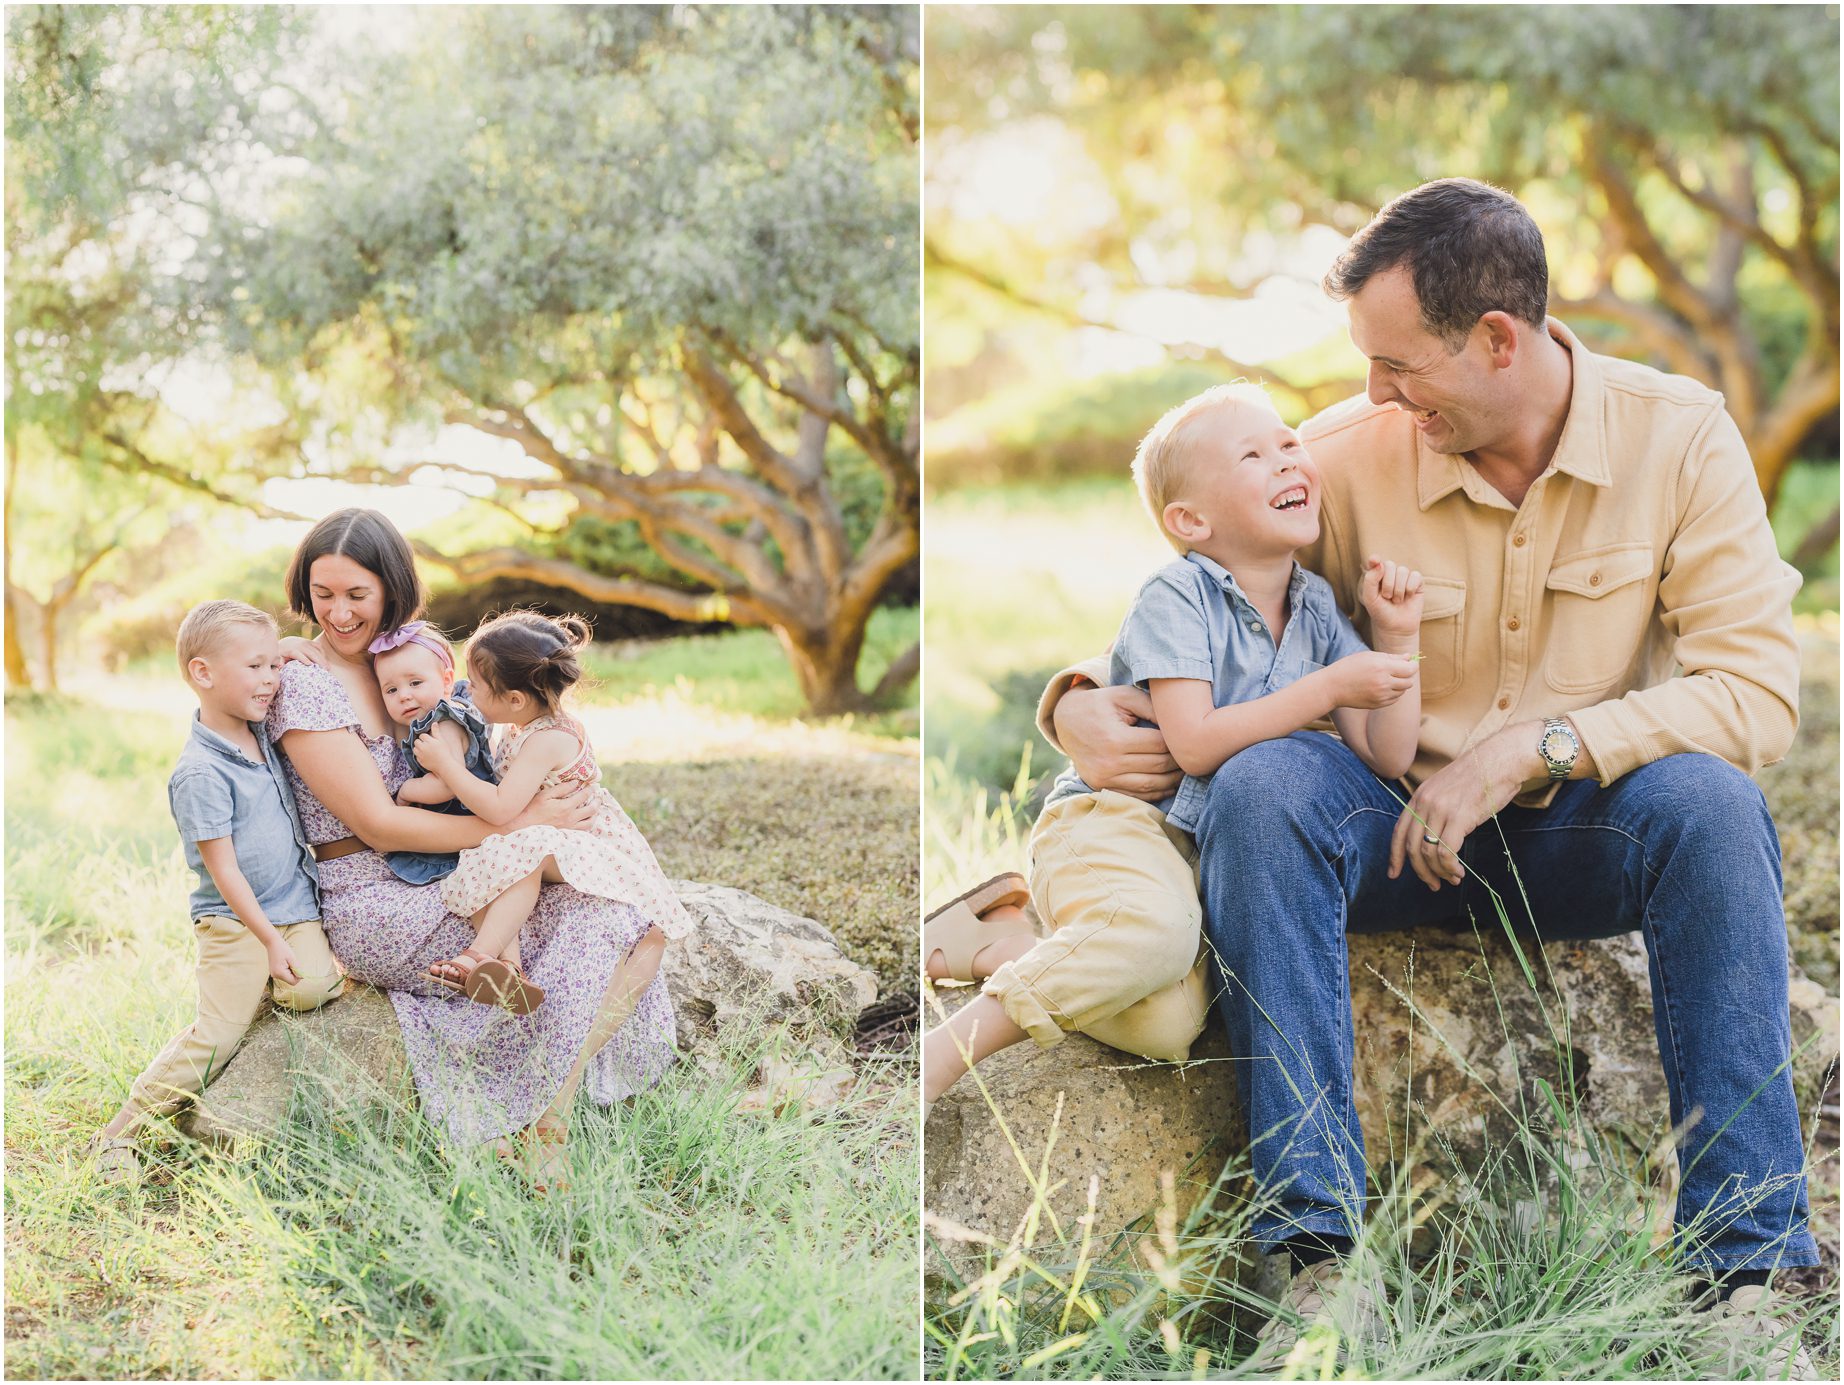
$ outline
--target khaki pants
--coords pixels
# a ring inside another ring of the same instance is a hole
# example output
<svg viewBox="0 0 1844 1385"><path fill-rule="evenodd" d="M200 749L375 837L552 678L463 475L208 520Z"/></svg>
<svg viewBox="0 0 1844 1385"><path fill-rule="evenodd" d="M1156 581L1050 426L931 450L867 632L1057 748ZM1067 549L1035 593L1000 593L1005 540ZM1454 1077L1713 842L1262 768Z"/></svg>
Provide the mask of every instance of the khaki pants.
<svg viewBox="0 0 1844 1385"><path fill-rule="evenodd" d="M168 1115L214 1080L235 1052L257 1014L271 979L266 950L258 939L235 917L204 917L193 922L197 946L197 1012L194 1022L173 1039L133 1084L128 1101L146 1115ZM300 982L291 985L274 982L274 1004L298 1012L314 1010L340 992L343 980L318 920L280 926L278 930L295 955Z"/></svg>
<svg viewBox="0 0 1844 1385"><path fill-rule="evenodd" d="M983 988L1001 1002L1008 1016L1043 1047L1053 1046L1071 1029L1125 1051L1153 1059L1183 1060L1204 1025L1210 1003L1194 845L1190 835L1167 824L1164 814L1146 803L1108 790L1061 800L1042 813L1030 841L1032 895L1036 910L1050 933L1023 957L1000 967Z"/></svg>

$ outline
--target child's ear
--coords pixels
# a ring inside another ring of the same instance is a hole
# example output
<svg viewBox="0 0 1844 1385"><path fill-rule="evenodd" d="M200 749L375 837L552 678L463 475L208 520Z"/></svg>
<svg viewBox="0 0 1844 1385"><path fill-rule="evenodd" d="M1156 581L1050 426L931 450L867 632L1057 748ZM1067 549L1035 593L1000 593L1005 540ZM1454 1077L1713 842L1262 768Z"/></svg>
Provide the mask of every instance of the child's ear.
<svg viewBox="0 0 1844 1385"><path fill-rule="evenodd" d="M187 663L187 674L197 687L209 688L213 685L209 665L203 657L195 657Z"/></svg>
<svg viewBox="0 0 1844 1385"><path fill-rule="evenodd" d="M1183 502L1175 501L1168 504L1162 512L1162 519L1167 531L1184 542L1193 545L1210 540L1212 530L1209 523Z"/></svg>

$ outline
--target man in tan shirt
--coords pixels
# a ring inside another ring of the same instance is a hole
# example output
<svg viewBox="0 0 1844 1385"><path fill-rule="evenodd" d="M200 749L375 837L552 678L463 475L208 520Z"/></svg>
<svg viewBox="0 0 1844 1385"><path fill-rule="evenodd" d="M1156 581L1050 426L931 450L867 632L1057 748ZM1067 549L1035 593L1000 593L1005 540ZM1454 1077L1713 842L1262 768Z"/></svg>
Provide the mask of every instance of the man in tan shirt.
<svg viewBox="0 0 1844 1385"><path fill-rule="evenodd" d="M1751 772L1784 756L1796 727L1798 653L1789 606L1799 578L1779 560L1747 450L1719 395L1693 381L1590 352L1547 312L1547 266L1539 230L1515 198L1472 180L1451 178L1399 197L1359 234L1327 277L1327 291L1349 303L1351 340L1371 360L1367 394L1325 411L1300 430L1323 476L1321 541L1305 555L1351 612L1367 554L1390 554L1424 572L1423 725L1408 806L1332 737L1307 732L1249 747L1216 775L1197 835L1207 929L1225 976L1218 1003L1238 1058L1251 1131L1256 1178L1280 1205L1255 1223L1256 1238L1294 1256L1293 1302L1317 1306L1362 1217L1364 1157L1352 1096L1353 1051L1344 934L1444 921L1487 902L1481 881L1530 914L1544 940L1643 931L1674 1126L1690 1120L1677 1218L1683 1262L1710 1278L1728 1340L1775 1336L1780 1361L1804 1368L1795 1333L1774 1320L1763 1287L1772 1268L1818 1263L1807 1221L1800 1126L1788 1069L1787 953L1776 833ZM1177 778L1142 692L1130 687L1071 689L1095 664L1061 674L1046 692L1039 723L1091 786L1157 799Z"/></svg>

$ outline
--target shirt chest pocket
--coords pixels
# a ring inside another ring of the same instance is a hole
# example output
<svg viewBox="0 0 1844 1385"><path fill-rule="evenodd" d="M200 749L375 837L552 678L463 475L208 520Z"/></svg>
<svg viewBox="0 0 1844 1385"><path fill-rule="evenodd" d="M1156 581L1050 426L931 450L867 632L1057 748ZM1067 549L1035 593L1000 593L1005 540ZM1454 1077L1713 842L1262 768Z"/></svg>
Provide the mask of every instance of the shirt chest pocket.
<svg viewBox="0 0 1844 1385"><path fill-rule="evenodd" d="M1422 672L1423 697L1433 699L1453 693L1461 684L1463 673L1462 627L1466 600L1466 583L1459 579L1429 576L1424 579L1424 598L1420 637L1421 651L1424 657Z"/></svg>
<svg viewBox="0 0 1844 1385"><path fill-rule="evenodd" d="M1556 558L1545 581L1552 607L1552 624L1544 661L1546 683L1560 693L1590 693L1605 690L1629 668L1639 651L1654 601L1656 568L1651 543L1641 541L1598 548Z"/></svg>

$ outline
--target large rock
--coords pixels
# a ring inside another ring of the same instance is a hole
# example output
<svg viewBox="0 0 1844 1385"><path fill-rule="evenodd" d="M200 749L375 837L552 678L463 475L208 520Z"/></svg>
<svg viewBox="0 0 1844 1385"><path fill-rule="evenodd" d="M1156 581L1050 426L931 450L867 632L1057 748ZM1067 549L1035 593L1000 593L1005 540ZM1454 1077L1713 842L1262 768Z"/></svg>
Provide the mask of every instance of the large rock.
<svg viewBox="0 0 1844 1385"><path fill-rule="evenodd" d="M852 1028L859 1013L877 997L875 974L846 957L825 927L734 888L683 880L674 886L701 926L689 937L670 944L662 967L677 1011L679 1045L692 1061L715 1066L738 1050L761 1057L753 1085L743 1099L744 1109L764 1109L795 1101L818 1106L837 1094L850 1078ZM228 1067L180 1123L196 1137L227 1145L280 1128L297 1075L307 1071L364 1086L358 1075L402 1094L409 1091L407 1064L394 1011L385 994L350 982L345 995L305 1016L271 1012L260 1018ZM779 1040L762 1056L764 1030Z"/></svg>
<svg viewBox="0 0 1844 1385"><path fill-rule="evenodd" d="M1357 1052L1357 1104L1372 1168L1395 1164L1413 1180L1428 1165L1438 1177L1479 1168L1487 1149L1508 1140L1514 1113L1549 1138L1554 1124L1541 1079L1570 1113L1595 1131L1643 1151L1656 1147L1668 1119L1666 1090L1656 1051L1645 953L1637 936L1527 950L1540 987L1532 990L1517 956L1502 936L1425 929L1352 938L1350 970ZM935 1104L926 1129L925 1202L937 1240L965 1268L982 1254L969 1231L1008 1243L1033 1205L1032 1181L1047 1167L1048 1207L1067 1229L1087 1210L1091 1179L1098 1180L1093 1234L1104 1244L1169 1201L1180 1220L1244 1141L1233 1060L1215 1019L1185 1065L1148 1064L1075 1034L1048 1051L1023 1043L988 1059L979 1070L993 1104L966 1078ZM1838 1054L1839 1005L1823 988L1795 971L1791 990L1795 1048L1812 1040L1795 1068L1806 1110L1823 1070ZM973 992L943 990L950 1010ZM1160 1183L1168 1174L1174 1182L1169 1200Z"/></svg>

